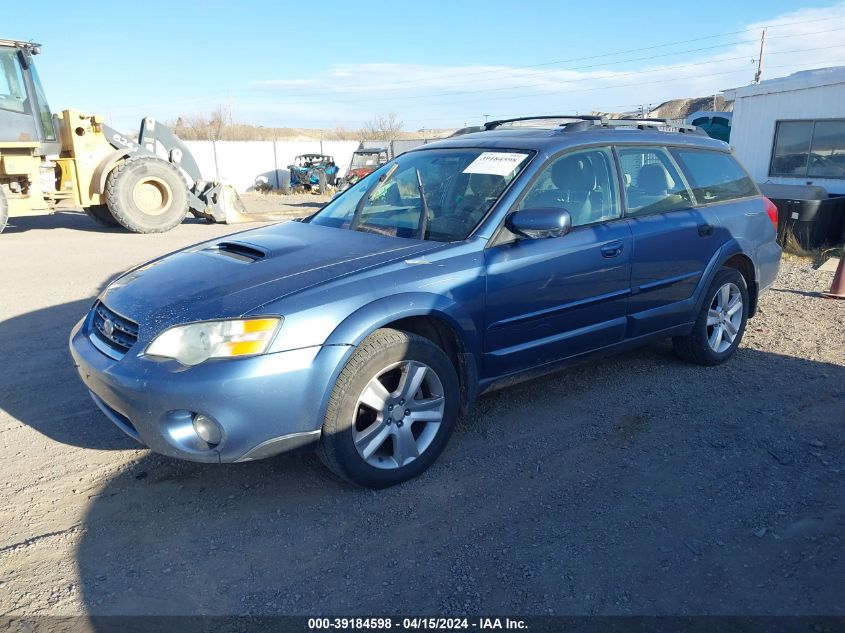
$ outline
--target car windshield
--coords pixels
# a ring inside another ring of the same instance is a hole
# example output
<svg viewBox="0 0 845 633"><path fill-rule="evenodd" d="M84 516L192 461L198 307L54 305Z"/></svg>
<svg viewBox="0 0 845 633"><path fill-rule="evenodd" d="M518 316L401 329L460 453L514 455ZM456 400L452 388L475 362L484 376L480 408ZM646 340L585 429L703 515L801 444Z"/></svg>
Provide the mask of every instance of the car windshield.
<svg viewBox="0 0 845 633"><path fill-rule="evenodd" d="M295 165L298 166L307 167L322 166L332 164L333 160L330 156L318 155L303 155L295 158Z"/></svg>
<svg viewBox="0 0 845 633"><path fill-rule="evenodd" d="M390 162L337 197L308 221L314 224L377 233L389 236L440 241L455 241L465 239L478 224L510 183L527 164L530 152L492 151L477 149L430 149L407 153Z"/></svg>
<svg viewBox="0 0 845 633"><path fill-rule="evenodd" d="M352 156L351 169L357 169L370 167L374 168L379 165L380 153L356 153Z"/></svg>

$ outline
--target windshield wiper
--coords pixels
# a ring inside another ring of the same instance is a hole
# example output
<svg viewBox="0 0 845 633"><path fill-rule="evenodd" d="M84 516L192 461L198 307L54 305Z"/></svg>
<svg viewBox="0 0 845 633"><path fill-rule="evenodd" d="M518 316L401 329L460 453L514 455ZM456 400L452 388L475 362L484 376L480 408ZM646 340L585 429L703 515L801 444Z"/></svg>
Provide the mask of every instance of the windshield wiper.
<svg viewBox="0 0 845 633"><path fill-rule="evenodd" d="M416 169L416 174L421 203L421 216L419 222L417 239L424 240L427 228L428 214L429 209L427 203L424 187L419 169Z"/></svg>
<svg viewBox="0 0 845 633"><path fill-rule="evenodd" d="M375 192L376 189L389 178L390 178L399 166L398 162L392 165L385 173L380 176L361 198L357 204L350 225L350 230L356 230L360 223L361 214L364 207Z"/></svg>

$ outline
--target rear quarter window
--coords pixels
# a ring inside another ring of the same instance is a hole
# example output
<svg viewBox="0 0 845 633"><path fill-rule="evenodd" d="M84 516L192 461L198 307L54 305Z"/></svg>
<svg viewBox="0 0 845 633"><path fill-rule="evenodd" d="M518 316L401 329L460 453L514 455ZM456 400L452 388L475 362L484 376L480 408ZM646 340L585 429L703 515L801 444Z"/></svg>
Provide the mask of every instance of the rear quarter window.
<svg viewBox="0 0 845 633"><path fill-rule="evenodd" d="M721 152L700 150L677 149L672 152L685 174L698 204L704 204L738 199L758 194L756 186L736 160L731 154Z"/></svg>

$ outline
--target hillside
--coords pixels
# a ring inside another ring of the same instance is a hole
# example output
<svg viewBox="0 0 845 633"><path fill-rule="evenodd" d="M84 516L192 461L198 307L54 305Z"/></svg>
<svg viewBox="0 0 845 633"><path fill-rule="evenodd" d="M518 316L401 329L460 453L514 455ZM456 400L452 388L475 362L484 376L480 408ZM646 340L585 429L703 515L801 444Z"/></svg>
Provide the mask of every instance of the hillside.
<svg viewBox="0 0 845 633"><path fill-rule="evenodd" d="M675 119L682 119L692 113L702 110L714 110L714 96L683 98L666 101L651 109L650 118ZM592 114L606 115L612 118L629 117L635 117L640 115L639 111L619 112L596 112ZM715 100L717 111L733 111L733 102L726 103L720 94Z"/></svg>

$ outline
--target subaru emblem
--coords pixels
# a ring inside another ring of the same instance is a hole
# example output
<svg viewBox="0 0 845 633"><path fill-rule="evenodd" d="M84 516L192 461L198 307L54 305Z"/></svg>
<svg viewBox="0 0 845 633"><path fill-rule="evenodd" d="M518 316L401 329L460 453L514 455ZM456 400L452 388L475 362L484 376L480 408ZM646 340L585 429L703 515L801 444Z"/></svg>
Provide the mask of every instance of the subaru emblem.
<svg viewBox="0 0 845 633"><path fill-rule="evenodd" d="M105 319L103 325L103 330L107 337L111 337L114 332L114 326L113 322L109 319Z"/></svg>

